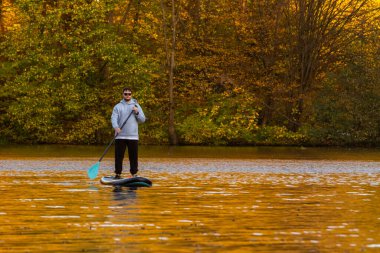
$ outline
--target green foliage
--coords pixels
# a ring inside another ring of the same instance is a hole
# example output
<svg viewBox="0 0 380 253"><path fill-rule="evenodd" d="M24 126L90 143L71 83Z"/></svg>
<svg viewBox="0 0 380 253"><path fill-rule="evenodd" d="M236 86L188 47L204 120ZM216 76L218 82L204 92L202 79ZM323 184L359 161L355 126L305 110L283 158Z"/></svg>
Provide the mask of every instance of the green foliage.
<svg viewBox="0 0 380 253"><path fill-rule="evenodd" d="M326 145L373 144L379 143L380 139L380 66L379 62L380 56L378 49L369 47L366 43L354 44L348 51L349 63L335 73L331 73L323 84L323 88L318 94L315 100L314 107L314 112L311 125L309 131L312 143L321 143Z"/></svg>
<svg viewBox="0 0 380 253"><path fill-rule="evenodd" d="M304 134L302 129L296 132L289 131L286 127L282 126L283 127L277 126L266 126L261 128L260 128L255 137L256 144L261 145L281 145L285 146L288 145L302 145L307 144L308 137Z"/></svg>
<svg viewBox="0 0 380 253"><path fill-rule="evenodd" d="M62 2L50 5L39 2L25 0L17 2L22 18L21 28L7 34L7 40L1 44L3 61L2 66L8 69L0 75L4 83L2 90L11 95L8 99L7 113L3 118L8 127L1 132L13 141L20 142L63 143L95 143L103 140L102 133L111 129L109 125L109 117L113 105L118 102L122 86L138 87L148 92L146 87L149 77L147 67L148 62L134 53L130 44L116 32L115 25L108 21L108 17L115 6L115 2L87 1Z"/></svg>
<svg viewBox="0 0 380 253"><path fill-rule="evenodd" d="M206 106L201 108L198 107L195 112L185 118L177 127L183 143L190 144L207 144L211 145L240 144L247 144L251 142L255 132L258 128L257 123L257 109L255 109L255 100L250 97L246 92L239 90L232 90L219 95L214 95L210 100L212 104Z"/></svg>

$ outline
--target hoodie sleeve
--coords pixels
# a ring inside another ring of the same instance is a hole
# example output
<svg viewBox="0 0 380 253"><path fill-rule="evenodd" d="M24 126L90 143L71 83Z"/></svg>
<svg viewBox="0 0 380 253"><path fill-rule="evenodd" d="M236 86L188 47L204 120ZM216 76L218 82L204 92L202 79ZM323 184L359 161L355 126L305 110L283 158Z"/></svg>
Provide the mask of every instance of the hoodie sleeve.
<svg viewBox="0 0 380 253"><path fill-rule="evenodd" d="M117 105L113 108L113 110L111 118L112 127L115 129L115 128L119 128L120 127L118 123L119 119L119 114L118 110Z"/></svg>
<svg viewBox="0 0 380 253"><path fill-rule="evenodd" d="M140 123L144 123L146 119L145 115L140 105L138 104L136 104L136 108L137 107L139 112L138 115L135 115L138 122Z"/></svg>

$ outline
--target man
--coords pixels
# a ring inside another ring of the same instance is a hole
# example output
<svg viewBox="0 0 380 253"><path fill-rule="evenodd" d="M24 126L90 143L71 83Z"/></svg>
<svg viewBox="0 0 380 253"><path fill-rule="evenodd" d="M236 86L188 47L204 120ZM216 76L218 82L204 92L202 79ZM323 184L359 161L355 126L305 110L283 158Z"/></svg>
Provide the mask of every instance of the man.
<svg viewBox="0 0 380 253"><path fill-rule="evenodd" d="M145 122L145 116L142 109L135 99L132 99L132 90L129 88L123 88L123 99L114 107L111 118L112 125L115 130L115 135L117 134L115 141L115 178L121 178L123 167L123 161L126 148L128 147L128 152L130 164L130 172L133 177L137 176L138 168L138 141L139 137L138 132L138 123L142 123ZM122 128L122 124L127 120L126 124Z"/></svg>

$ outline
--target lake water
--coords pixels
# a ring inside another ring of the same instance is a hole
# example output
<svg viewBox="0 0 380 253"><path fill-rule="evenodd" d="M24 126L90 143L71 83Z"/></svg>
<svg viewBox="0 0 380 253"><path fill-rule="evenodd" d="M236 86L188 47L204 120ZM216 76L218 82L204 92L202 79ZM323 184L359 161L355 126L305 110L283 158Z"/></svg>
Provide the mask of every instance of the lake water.
<svg viewBox="0 0 380 253"><path fill-rule="evenodd" d="M380 252L380 150L374 149L277 148L163 147L140 147L140 175L153 180L153 187L136 189L110 187L101 185L98 180L89 180L85 172L102 154L104 147L98 146L0 146L0 252ZM112 174L112 151L101 164L100 176Z"/></svg>

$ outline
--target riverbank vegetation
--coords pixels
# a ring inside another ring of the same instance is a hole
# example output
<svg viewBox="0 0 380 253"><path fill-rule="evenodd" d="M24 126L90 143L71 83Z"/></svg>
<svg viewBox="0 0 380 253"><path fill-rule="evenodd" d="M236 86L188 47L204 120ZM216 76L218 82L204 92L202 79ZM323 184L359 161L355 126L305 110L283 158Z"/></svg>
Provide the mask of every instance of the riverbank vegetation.
<svg viewBox="0 0 380 253"><path fill-rule="evenodd" d="M122 88L127 86L132 88L147 117L147 122L140 127L141 144L248 145L380 145L380 2L365 0L291 0L269 1L232 0L228 1L194 0L75 0L71 1L51 0L36 1L30 0L2 0L0 6L0 141L11 143L66 143L75 144L106 143L113 136L110 119L113 106L121 99Z"/></svg>

